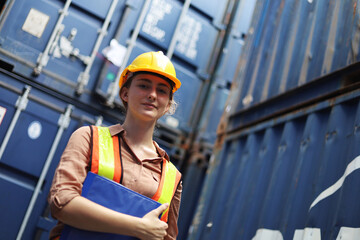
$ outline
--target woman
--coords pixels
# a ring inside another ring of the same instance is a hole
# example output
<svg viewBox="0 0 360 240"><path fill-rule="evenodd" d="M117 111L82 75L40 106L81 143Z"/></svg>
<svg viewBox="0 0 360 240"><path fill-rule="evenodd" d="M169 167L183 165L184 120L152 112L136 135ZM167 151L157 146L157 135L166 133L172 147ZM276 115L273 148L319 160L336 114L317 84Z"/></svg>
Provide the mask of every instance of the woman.
<svg viewBox="0 0 360 240"><path fill-rule="evenodd" d="M117 124L108 128L86 127L81 127L73 133L62 156L58 167L55 173L49 197L52 214L59 221L50 234L50 239L55 239L60 236L64 223L81 229L127 235L147 240L156 239L175 239L178 233L177 224L182 187L180 173L176 170L169 174L163 169L174 169L167 154L152 139L154 130L157 120L171 109L173 102L173 94L182 84L176 77L175 69L169 59L160 52L149 52L138 56L123 72L119 80L120 92L120 97L126 109L126 117L123 125ZM110 178L139 193L163 203L160 207L139 218L113 211L92 202L85 198L80 196L83 183L88 171ZM112 159L114 167L110 167L111 177L106 176L101 168L102 162L98 148L103 131L108 132L109 137L120 144L112 144L118 152ZM161 214L162 221L157 217Z"/></svg>

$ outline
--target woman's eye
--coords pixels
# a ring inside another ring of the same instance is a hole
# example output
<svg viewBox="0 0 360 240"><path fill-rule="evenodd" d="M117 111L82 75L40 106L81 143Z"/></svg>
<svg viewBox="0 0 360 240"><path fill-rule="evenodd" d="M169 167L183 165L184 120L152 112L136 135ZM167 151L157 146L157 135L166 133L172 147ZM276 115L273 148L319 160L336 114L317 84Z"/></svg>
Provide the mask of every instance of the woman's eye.
<svg viewBox="0 0 360 240"><path fill-rule="evenodd" d="M168 94L168 91L165 89L159 89L158 91L162 94Z"/></svg>

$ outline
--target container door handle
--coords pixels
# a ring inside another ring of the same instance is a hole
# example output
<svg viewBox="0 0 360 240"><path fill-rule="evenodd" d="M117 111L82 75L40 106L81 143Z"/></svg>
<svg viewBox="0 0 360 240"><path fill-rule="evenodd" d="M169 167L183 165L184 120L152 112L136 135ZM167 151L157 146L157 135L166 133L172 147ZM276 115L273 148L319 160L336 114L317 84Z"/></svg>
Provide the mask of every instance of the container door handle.
<svg viewBox="0 0 360 240"><path fill-rule="evenodd" d="M27 225L29 219L36 202L38 196L46 176L54 155L59 143L64 131L69 125L71 118L71 114L73 107L72 105L68 105L67 109L66 109L65 113L61 114L60 119L59 117L58 124L59 128L56 135L53 143L44 165L38 181L29 204L21 225L16 239L21 240L23 234Z"/></svg>
<svg viewBox="0 0 360 240"><path fill-rule="evenodd" d="M179 18L173 35L168 49L167 54L166 54L169 59L171 59L177 42L180 30L180 28L184 18L185 18L191 2L191 0L186 0L184 4Z"/></svg>
<svg viewBox="0 0 360 240"><path fill-rule="evenodd" d="M110 92L109 96L106 101L106 105L109 106L113 107L114 105L115 98L118 94L119 90L118 82L120 78L122 72L125 68L129 59L131 53L134 46L135 46L136 40L140 31L140 29L142 25L145 18L145 16L149 8L151 0L146 0L141 11L140 15L133 32L130 40L128 43L127 49L121 67L120 67L114 82L108 86L108 92Z"/></svg>
<svg viewBox="0 0 360 240"><path fill-rule="evenodd" d="M86 62L86 67L84 71L79 74L78 79L78 84L76 90L76 94L80 95L84 92L84 88L87 84L89 80L90 76L90 71L101 43L104 37L107 33L107 29L108 27L113 14L118 2L118 0L113 0L102 27L99 32L99 34L91 54Z"/></svg>
<svg viewBox="0 0 360 240"><path fill-rule="evenodd" d="M67 0L63 9L61 11L60 9L60 14L56 24L52 33L45 49L44 52L40 53L40 54L37 60L37 65L33 70L33 74L37 76L41 73L42 69L47 65L49 58L49 54L54 42L56 41L56 38L60 31L62 31L63 27L62 22L64 18L68 13L68 10L72 0Z"/></svg>
<svg viewBox="0 0 360 240"><path fill-rule="evenodd" d="M15 105L17 109L12 120L8 129L5 136L0 148L0 161L1 159L3 154L11 136L15 126L17 122L21 112L25 109L26 109L28 102L28 96L31 89L31 87L29 86L25 86L23 95L18 98Z"/></svg>

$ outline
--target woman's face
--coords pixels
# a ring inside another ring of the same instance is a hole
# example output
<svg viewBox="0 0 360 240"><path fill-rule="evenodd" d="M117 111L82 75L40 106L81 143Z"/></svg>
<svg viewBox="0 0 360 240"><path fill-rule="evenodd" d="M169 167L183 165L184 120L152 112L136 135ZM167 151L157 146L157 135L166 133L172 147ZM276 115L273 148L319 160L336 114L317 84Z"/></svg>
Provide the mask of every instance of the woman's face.
<svg viewBox="0 0 360 240"><path fill-rule="evenodd" d="M169 83L165 80L158 76L154 75L150 73L142 73L134 76L132 80L131 84L129 88L124 88L121 92L121 97L127 104L127 114L132 114L134 117L147 121L157 120L162 116L169 110L170 104L170 99L171 88Z"/></svg>

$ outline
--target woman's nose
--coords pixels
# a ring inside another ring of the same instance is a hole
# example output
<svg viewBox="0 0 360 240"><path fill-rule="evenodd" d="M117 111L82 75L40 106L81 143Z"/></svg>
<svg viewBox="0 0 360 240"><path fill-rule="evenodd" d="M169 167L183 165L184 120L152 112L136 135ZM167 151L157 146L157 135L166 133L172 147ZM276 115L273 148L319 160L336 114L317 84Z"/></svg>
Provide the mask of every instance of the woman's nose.
<svg viewBox="0 0 360 240"><path fill-rule="evenodd" d="M149 93L149 97L148 95L149 99L155 100L157 96L156 89L155 88L151 88L150 92Z"/></svg>

